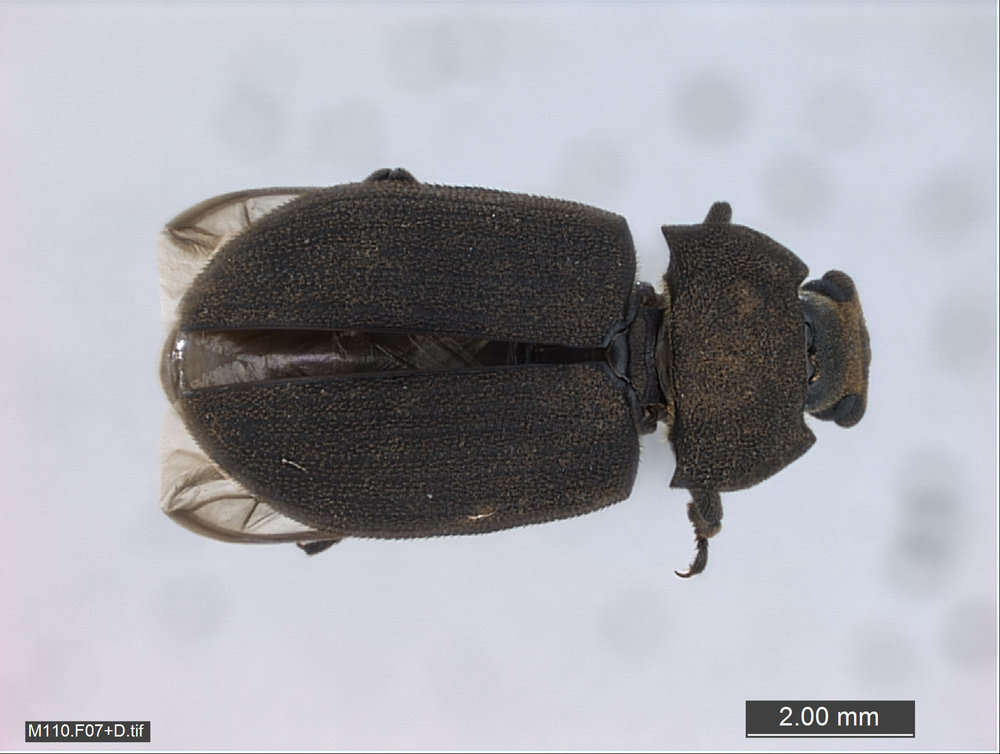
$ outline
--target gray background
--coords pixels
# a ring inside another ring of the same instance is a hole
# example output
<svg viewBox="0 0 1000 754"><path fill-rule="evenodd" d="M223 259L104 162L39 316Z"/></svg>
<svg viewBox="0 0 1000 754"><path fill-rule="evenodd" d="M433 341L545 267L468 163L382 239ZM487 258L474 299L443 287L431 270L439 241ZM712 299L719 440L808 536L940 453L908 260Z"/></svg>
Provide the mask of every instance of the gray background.
<svg viewBox="0 0 1000 754"><path fill-rule="evenodd" d="M742 738L746 698L917 699L917 741L795 740L787 748L996 747L995 16L992 4L420 5L222 4L179 7L0 5L0 184L2 400L0 746L22 748L24 719L151 718L155 747L476 748L785 748ZM242 547L203 540L169 522L158 510L158 431L164 407L156 369L161 344L153 236L168 218L204 197L249 186L337 184L398 164L428 182L486 186L572 198L625 214L636 238L642 279L658 280L669 259L659 224L698 222L714 199L733 202L734 220L762 230L797 252L816 274L842 267L857 281L874 345L869 413L855 430L812 422L819 442L804 458L755 489L726 496L726 520L705 575L687 583L672 576L693 554L683 491L667 489L674 457L661 435L644 438L642 467L631 499L581 519L478 537L405 542L351 541L311 560L292 547Z"/></svg>

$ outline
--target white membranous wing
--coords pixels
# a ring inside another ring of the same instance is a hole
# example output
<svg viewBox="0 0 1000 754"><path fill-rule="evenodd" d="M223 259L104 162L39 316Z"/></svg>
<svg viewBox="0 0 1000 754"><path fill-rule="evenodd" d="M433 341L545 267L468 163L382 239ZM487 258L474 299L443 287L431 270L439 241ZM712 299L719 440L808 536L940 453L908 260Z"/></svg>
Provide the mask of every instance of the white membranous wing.
<svg viewBox="0 0 1000 754"><path fill-rule="evenodd" d="M161 508L178 523L198 533L224 541L237 542L305 542L335 538L337 534L317 530L281 514L252 495L218 468L194 441L172 404L166 412L161 437ZM273 210L314 189L308 188L276 188L236 192L208 199L183 212L167 224L158 238L161 315L166 333L173 332L177 324L177 307L184 294L205 265L226 242Z"/></svg>

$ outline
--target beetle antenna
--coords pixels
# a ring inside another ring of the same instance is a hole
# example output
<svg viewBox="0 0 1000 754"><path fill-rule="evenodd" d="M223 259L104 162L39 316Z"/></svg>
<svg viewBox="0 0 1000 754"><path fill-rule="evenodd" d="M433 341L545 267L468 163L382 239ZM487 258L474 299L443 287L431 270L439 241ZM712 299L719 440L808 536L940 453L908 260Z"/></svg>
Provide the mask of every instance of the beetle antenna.
<svg viewBox="0 0 1000 754"><path fill-rule="evenodd" d="M696 538L696 556L685 573L675 571L676 575L682 578L687 578L702 572L707 565L708 553L708 540L720 531L723 512L720 494L716 491L696 489L692 491L692 501L688 503L687 510L689 520L694 527Z"/></svg>

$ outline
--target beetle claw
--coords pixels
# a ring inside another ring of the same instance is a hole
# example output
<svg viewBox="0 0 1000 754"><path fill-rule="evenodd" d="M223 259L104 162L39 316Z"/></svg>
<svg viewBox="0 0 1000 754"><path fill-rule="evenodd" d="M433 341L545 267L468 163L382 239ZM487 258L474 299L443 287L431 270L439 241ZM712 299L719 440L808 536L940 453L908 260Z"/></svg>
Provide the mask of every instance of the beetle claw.
<svg viewBox="0 0 1000 754"><path fill-rule="evenodd" d="M688 578L702 572L705 568L707 564L708 552L708 543L707 538L698 536L696 539L696 555L686 572L674 571L677 576L683 578Z"/></svg>

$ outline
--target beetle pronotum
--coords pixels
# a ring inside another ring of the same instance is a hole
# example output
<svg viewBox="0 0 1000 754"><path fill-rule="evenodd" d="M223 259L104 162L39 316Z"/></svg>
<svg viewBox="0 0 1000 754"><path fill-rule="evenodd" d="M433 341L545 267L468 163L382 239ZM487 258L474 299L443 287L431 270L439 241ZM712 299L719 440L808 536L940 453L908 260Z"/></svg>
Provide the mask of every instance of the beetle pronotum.
<svg viewBox="0 0 1000 754"><path fill-rule="evenodd" d="M678 461L671 485L689 489L688 516L695 529L697 553L684 577L705 569L708 540L721 528L721 492L753 486L797 458L815 441L803 413L851 427L865 413L870 349L860 304L851 278L836 270L803 285L808 269L793 253L761 233L732 223L729 204L715 203L701 224L663 226L671 257L662 292L634 280L636 259L624 218L583 204L491 190L427 185L399 170L379 170L362 182L323 188L263 189L219 196L189 209L169 223L160 238L161 304L168 333L161 361L161 381L171 404L164 428L162 507L175 520L200 534L235 542L295 542L314 553L348 536L395 538L480 533L579 515L627 498L638 466L638 437L664 422Z"/></svg>

